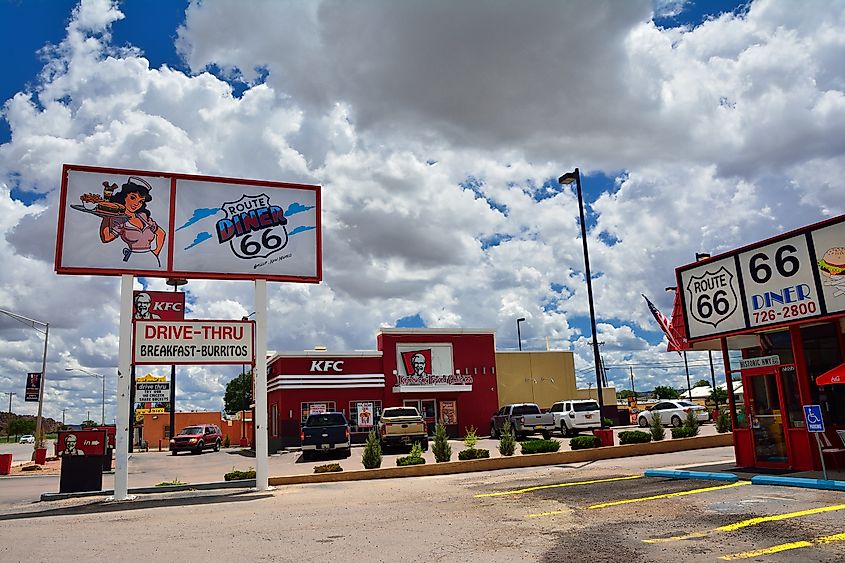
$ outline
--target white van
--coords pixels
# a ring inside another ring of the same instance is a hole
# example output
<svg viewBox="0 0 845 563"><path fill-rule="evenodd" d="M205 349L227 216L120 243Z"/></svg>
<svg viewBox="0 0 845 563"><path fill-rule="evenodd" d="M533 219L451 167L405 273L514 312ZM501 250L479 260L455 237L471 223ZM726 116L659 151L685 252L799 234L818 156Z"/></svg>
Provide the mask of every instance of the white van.
<svg viewBox="0 0 845 563"><path fill-rule="evenodd" d="M549 412L554 415L555 424L555 428L560 430L563 436L572 436L583 430L592 430L601 426L601 415L599 406L596 400L568 400L558 402L552 405Z"/></svg>

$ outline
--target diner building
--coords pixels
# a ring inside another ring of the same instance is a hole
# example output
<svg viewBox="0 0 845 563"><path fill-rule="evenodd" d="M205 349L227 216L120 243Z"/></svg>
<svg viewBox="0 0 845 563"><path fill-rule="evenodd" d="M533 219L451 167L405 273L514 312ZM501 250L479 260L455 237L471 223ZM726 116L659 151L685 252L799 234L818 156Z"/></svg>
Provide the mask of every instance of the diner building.
<svg viewBox="0 0 845 563"><path fill-rule="evenodd" d="M713 257L705 258L677 269L676 305L672 324L684 338L682 347L691 350L722 350L727 388L736 388L735 381L741 380L743 395L728 394L737 466L801 470L821 470L820 448L828 466L843 467L845 451L845 334L845 216L840 216ZM805 418L805 407L819 405L822 417L819 425L812 414Z"/></svg>

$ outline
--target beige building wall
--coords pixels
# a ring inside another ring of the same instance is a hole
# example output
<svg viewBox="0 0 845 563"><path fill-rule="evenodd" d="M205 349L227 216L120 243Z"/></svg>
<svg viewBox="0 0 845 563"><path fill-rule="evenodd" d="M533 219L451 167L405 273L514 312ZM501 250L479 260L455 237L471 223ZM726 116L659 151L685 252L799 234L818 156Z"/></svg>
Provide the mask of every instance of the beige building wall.
<svg viewBox="0 0 845 563"><path fill-rule="evenodd" d="M602 389L603 404L606 406L612 406L617 404L616 390L615 387L607 387ZM585 389L581 388L576 390L576 395L572 398L577 399L597 399L597 393L595 388L589 388Z"/></svg>
<svg viewBox="0 0 845 563"><path fill-rule="evenodd" d="M509 351L505 352L496 352L497 385L500 406L507 404L529 402L538 404L542 408L548 408L555 402L569 398L575 398L576 390L573 352L564 351L550 351L546 352L536 351Z"/></svg>

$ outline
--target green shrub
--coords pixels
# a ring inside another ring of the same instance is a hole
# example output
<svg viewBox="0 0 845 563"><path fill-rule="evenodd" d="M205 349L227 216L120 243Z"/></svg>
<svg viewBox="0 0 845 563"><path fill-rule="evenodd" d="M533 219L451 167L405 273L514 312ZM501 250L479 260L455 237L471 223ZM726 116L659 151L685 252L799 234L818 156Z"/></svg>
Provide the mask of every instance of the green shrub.
<svg viewBox="0 0 845 563"><path fill-rule="evenodd" d="M575 450L586 449L600 447L601 443L600 439L596 436L592 435L586 435L584 436L578 436L570 440L570 449ZM523 447L523 454L525 452Z"/></svg>
<svg viewBox="0 0 845 563"><path fill-rule="evenodd" d="M314 473L339 472L343 470L339 463L332 463L331 464L327 464L316 466L314 468Z"/></svg>
<svg viewBox="0 0 845 563"><path fill-rule="evenodd" d="M643 431L621 431L618 435L621 444L649 443L652 439L651 434Z"/></svg>
<svg viewBox="0 0 845 563"><path fill-rule="evenodd" d="M544 440L533 439L521 443L521 453L523 454L546 453L559 451L560 444L557 440L543 439Z"/></svg>
<svg viewBox="0 0 845 563"><path fill-rule="evenodd" d="M690 437L698 435L700 423L699 423L693 410L690 410L687 414L684 421L683 426L684 428L688 429Z"/></svg>
<svg viewBox="0 0 845 563"><path fill-rule="evenodd" d="M614 423L612 419L608 418L603 418L603 423L605 427L609 428L614 426Z"/></svg>
<svg viewBox="0 0 845 563"><path fill-rule="evenodd" d="M231 441L229 436L227 435L226 435L223 443L223 447L225 448L229 448L231 445Z"/></svg>
<svg viewBox="0 0 845 563"><path fill-rule="evenodd" d="M256 473L254 469L250 468L249 470L245 471L234 470L231 472L225 474L224 477L225 481L252 479L256 479Z"/></svg>
<svg viewBox="0 0 845 563"><path fill-rule="evenodd" d="M726 410L721 410L718 415L715 422L715 428L718 433L724 433L732 431L731 418Z"/></svg>
<svg viewBox="0 0 845 563"><path fill-rule="evenodd" d="M451 447L448 442L448 437L445 426L439 422L435 428L435 437L432 449L437 463L446 462L450 461L452 452Z"/></svg>
<svg viewBox="0 0 845 563"><path fill-rule="evenodd" d="M516 442L512 427L509 420L506 420L503 428L498 447L498 449L502 456L510 456L514 455Z"/></svg>
<svg viewBox="0 0 845 563"><path fill-rule="evenodd" d="M473 448L471 449L466 449L459 452L458 455L459 460L463 460L480 459L489 458L489 450L485 449L479 449Z"/></svg>
<svg viewBox="0 0 845 563"><path fill-rule="evenodd" d="M650 425L650 431L653 441L662 441L665 437L665 430L662 424L661 415L659 412L653 412L652 415L652 419Z"/></svg>
<svg viewBox="0 0 845 563"><path fill-rule="evenodd" d="M177 477L172 481L162 482L155 485L155 487L175 486L180 485L184 485L185 483L180 481ZM228 480L230 479L225 479Z"/></svg>
<svg viewBox="0 0 845 563"><path fill-rule="evenodd" d="M466 433L464 439L464 444L467 449L474 449L477 443L478 439L477 435L477 431L473 425L468 428L464 428Z"/></svg>
<svg viewBox="0 0 845 563"><path fill-rule="evenodd" d="M366 469L380 468L382 461L382 454L380 442L376 432L373 430L369 432L362 457L362 463Z"/></svg>
<svg viewBox="0 0 845 563"><path fill-rule="evenodd" d="M678 438L686 438L694 436L691 429L687 427L683 426L678 428L672 428L671 431L673 439Z"/></svg>
<svg viewBox="0 0 845 563"><path fill-rule="evenodd" d="M422 456L422 449L419 443L414 443L408 456L401 457L396 460L397 466L405 466L410 465L425 464L425 460Z"/></svg>

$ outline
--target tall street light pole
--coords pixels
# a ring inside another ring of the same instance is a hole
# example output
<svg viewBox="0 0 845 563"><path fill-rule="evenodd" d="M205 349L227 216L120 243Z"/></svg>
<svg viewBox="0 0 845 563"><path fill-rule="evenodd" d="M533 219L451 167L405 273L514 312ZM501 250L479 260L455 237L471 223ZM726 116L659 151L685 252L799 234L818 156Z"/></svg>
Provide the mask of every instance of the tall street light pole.
<svg viewBox="0 0 845 563"><path fill-rule="evenodd" d="M522 351L521 335L520 324L526 320L525 318L518 318L516 321L518 336L518 347L519 351Z"/></svg>
<svg viewBox="0 0 845 563"><path fill-rule="evenodd" d="M28 325L36 331L42 332L36 325L40 325L44 327L43 332L45 336L42 360L42 365L36 422L36 432L34 450L44 447L43 441L42 420L43 398L46 376L46 360L48 347L49 323L25 317L4 309L0 308L0 312L18 321ZM33 458L36 452L33 451Z"/></svg>
<svg viewBox="0 0 845 563"><path fill-rule="evenodd" d="M66 371L70 372L77 371L88 375L94 377L100 378L102 381L102 404L101 421L101 425L105 426L105 376L101 374L89 371L82 368L65 368Z"/></svg>
<svg viewBox="0 0 845 563"><path fill-rule="evenodd" d="M597 333L589 257L585 218L580 173L579 167L572 172L566 173L559 178L559 183L563 185L570 185L574 182L576 186L576 192L578 201L581 232L584 255L586 283L587 287L592 336L592 340L596 377L598 400L600 408L600 428L605 429L603 407L601 364Z"/></svg>
<svg viewBox="0 0 845 563"><path fill-rule="evenodd" d="M242 431L242 435L240 445L242 447L246 447L247 444L245 432L245 410L242 410L240 423ZM245 380L246 376L246 364L242 364L242 384ZM250 317L257 313L254 311L248 315L242 317L242 321L248 321Z"/></svg>

